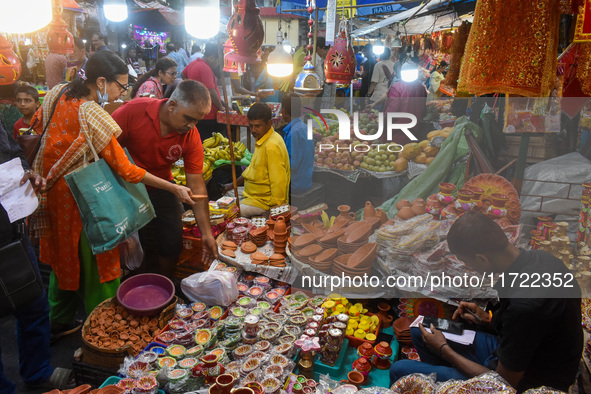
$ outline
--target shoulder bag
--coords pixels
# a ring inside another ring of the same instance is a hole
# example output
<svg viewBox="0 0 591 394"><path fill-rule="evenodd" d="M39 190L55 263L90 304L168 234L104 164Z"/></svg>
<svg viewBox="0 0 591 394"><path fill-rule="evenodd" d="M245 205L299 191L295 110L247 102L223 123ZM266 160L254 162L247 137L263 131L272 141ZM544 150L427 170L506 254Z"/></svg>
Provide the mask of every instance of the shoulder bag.
<svg viewBox="0 0 591 394"><path fill-rule="evenodd" d="M2 256L2 264L0 264L0 316L4 316L13 313L21 306L33 301L41 296L44 291L38 270L30 259L26 249L23 244L22 233L24 229L24 224L22 224L18 239L0 247L0 256Z"/></svg>
<svg viewBox="0 0 591 394"><path fill-rule="evenodd" d="M108 164L104 159L100 159L86 131L83 131L94 158L94 163L88 164L85 154L83 168L63 176L70 189L79 209L84 231L92 250L93 254L99 254L115 248L118 244L149 223L155 216L155 212L144 185L140 183L134 184L124 181Z"/></svg>

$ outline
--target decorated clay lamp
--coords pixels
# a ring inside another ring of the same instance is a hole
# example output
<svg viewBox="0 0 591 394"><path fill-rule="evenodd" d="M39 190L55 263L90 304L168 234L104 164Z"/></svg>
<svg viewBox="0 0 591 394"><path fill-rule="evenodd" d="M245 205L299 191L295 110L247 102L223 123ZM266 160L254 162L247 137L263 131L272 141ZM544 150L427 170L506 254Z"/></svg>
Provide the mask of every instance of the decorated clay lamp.
<svg viewBox="0 0 591 394"><path fill-rule="evenodd" d="M466 212L471 210L474 206L473 200L474 196L474 192L470 190L464 189L458 190L458 197L454 204L456 209L461 212Z"/></svg>
<svg viewBox="0 0 591 394"><path fill-rule="evenodd" d="M16 82L20 76L21 72L21 63L19 59L13 51L10 44L3 35L0 35L0 85L10 85Z"/></svg>
<svg viewBox="0 0 591 394"><path fill-rule="evenodd" d="M392 349L388 343L384 341L380 342L374 347L375 355L373 363L378 369L389 369L390 365L390 358L393 352Z"/></svg>
<svg viewBox="0 0 591 394"><path fill-rule="evenodd" d="M54 2L54 7L53 20L48 24L47 39L47 43L50 53L67 55L68 54L72 54L74 50L74 39L71 33L67 29L68 25L66 23L61 17L62 9L61 2L59 2L56 7Z"/></svg>
<svg viewBox="0 0 591 394"><path fill-rule="evenodd" d="M352 45L350 44L347 32L347 28L348 20L341 20L339 27L339 31L334 44L327 53L324 65L324 71L326 82L331 83L350 84L355 72L356 64L355 54L353 52Z"/></svg>
<svg viewBox="0 0 591 394"><path fill-rule="evenodd" d="M442 205L446 206L454 202L455 200L455 196L454 198L453 193L456 189L456 185L449 183L440 183L439 185L440 191L437 195L437 199Z"/></svg>
<svg viewBox="0 0 591 394"><path fill-rule="evenodd" d="M228 60L251 64L257 61L257 52L263 43L264 37L264 30L262 21L260 17L260 10L256 5L255 0L240 0L235 7L235 12L230 18L227 25L227 31L235 52L227 55Z"/></svg>
<svg viewBox="0 0 591 394"><path fill-rule="evenodd" d="M318 337L310 337L306 335L303 335L293 344L300 349L301 355L300 361L298 362L298 366L301 374L305 376L308 379L314 379L314 353L320 350L321 348Z"/></svg>
<svg viewBox="0 0 591 394"><path fill-rule="evenodd" d="M507 214L507 210L505 207L505 205L509 199L508 196L501 194L492 194L491 196L492 202L491 206L487 210L487 214L492 217L496 219L505 217Z"/></svg>
<svg viewBox="0 0 591 394"><path fill-rule="evenodd" d="M366 358L367 360L371 360L375 353L374 349L371 344L367 342L363 342L357 349L358 356Z"/></svg>
<svg viewBox="0 0 591 394"><path fill-rule="evenodd" d="M371 364L366 358L362 357L353 362L352 366L352 370L360 372L364 377L364 381L363 384L366 384L368 379L369 374L372 368Z"/></svg>

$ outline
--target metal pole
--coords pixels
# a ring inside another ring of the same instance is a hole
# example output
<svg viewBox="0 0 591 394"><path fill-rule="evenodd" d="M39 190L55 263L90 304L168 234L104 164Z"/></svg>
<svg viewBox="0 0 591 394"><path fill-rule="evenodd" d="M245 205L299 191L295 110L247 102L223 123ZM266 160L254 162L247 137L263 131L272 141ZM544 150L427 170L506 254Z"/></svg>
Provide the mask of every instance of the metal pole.
<svg viewBox="0 0 591 394"><path fill-rule="evenodd" d="M317 40L318 22L318 14L319 8L316 8L315 12L314 25L314 40L313 49L312 60L312 64L315 65L316 48L317 44Z"/></svg>
<svg viewBox="0 0 591 394"><path fill-rule="evenodd" d="M231 127L230 108L228 98L228 93L226 87L226 81L225 81L223 68L224 64L224 56L222 50L222 45L220 37L220 33L218 31L217 37L219 62L220 76L223 82L224 100L226 108L225 112L226 122L226 126L229 144L229 148L231 161L231 169L233 185L236 201L238 209L238 215L240 215L240 206L238 189L236 173L234 152L233 147L233 139Z"/></svg>

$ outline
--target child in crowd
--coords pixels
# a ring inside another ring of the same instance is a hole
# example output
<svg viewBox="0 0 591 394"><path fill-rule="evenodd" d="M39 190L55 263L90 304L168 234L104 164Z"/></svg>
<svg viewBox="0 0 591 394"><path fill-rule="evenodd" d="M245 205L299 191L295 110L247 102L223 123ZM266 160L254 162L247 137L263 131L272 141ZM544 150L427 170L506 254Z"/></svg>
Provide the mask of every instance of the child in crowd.
<svg viewBox="0 0 591 394"><path fill-rule="evenodd" d="M24 83L17 86L15 97L16 107L23 116L23 117L16 122L13 127L13 138L16 140L20 134L19 130L22 128L28 129L33 116L39 107L40 105L38 91L33 87Z"/></svg>

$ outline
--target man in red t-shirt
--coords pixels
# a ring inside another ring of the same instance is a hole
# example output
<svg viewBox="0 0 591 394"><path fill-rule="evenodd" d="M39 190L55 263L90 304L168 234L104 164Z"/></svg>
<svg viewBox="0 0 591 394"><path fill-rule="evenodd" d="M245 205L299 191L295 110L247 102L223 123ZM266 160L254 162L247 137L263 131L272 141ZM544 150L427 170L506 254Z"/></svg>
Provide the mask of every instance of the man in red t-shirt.
<svg viewBox="0 0 591 394"><path fill-rule="evenodd" d="M177 86L170 99L137 98L124 104L111 115L123 130L118 139L119 143L128 150L136 165L165 180L172 181L171 165L182 157L184 161L187 185L195 195L208 195L202 174L203 164L203 148L199 132L194 125L210 111L211 102L207 88L201 83L194 81L183 81ZM173 276L176 265L182 249L182 237L183 231L181 219L183 209L181 204L174 194L160 189L149 189L148 194L156 212L156 218L140 231L140 239L145 253L144 260L144 269L150 272L157 272L169 277ZM217 245L212 233L209 218L208 197L197 199L192 208L202 237L204 263L209 263L218 256Z"/></svg>
<svg viewBox="0 0 591 394"><path fill-rule="evenodd" d="M207 43L203 57L193 61L186 66L182 73L182 78L192 80L198 81L204 84L209 91L212 104L211 109L198 124L201 137L204 140L212 136L214 132L223 132L223 126L217 122L216 117L217 110L224 110L225 107L221 100L220 92L218 88L217 79L213 71L219 66L219 55L216 43Z"/></svg>

